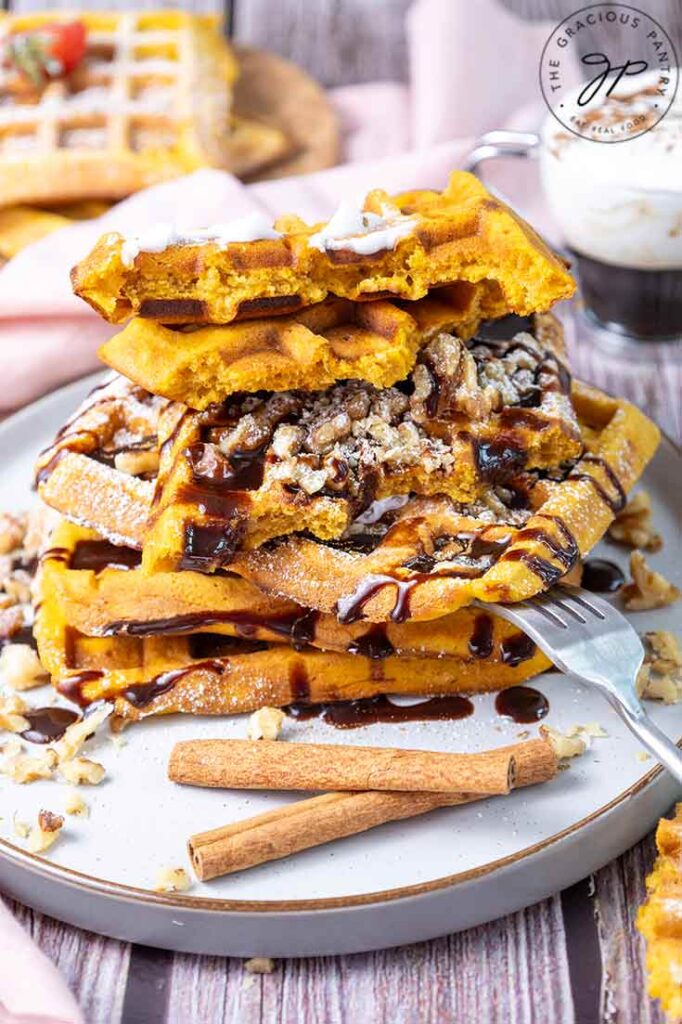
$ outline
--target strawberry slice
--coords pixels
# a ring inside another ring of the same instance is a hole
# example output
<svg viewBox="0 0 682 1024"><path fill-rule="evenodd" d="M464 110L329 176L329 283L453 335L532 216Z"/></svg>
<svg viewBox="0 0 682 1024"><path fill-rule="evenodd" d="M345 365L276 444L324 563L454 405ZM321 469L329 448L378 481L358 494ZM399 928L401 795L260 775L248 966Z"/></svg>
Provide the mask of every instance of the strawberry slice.
<svg viewBox="0 0 682 1024"><path fill-rule="evenodd" d="M75 69L84 56L86 47L86 29L82 22L76 21L65 23L50 23L32 31L13 34L6 42L0 58L3 67L15 71L20 75L30 80L31 84L38 88L45 85L47 81L65 77Z"/></svg>

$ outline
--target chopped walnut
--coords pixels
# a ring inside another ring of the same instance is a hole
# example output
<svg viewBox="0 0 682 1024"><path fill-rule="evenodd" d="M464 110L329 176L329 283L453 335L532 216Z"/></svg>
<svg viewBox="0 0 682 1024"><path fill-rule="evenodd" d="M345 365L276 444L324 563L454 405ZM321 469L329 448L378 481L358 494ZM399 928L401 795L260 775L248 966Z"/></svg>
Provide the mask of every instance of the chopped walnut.
<svg viewBox="0 0 682 1024"><path fill-rule="evenodd" d="M159 462L159 453L156 451L141 451L132 450L117 453L114 459L114 467L121 472L134 476L153 475L158 472Z"/></svg>
<svg viewBox="0 0 682 1024"><path fill-rule="evenodd" d="M73 790L68 793L65 803L65 813L72 816L81 817L89 817L89 807L79 792Z"/></svg>
<svg viewBox="0 0 682 1024"><path fill-rule="evenodd" d="M5 759L0 765L0 772L6 775L18 784L26 784L43 779L51 779L57 764L57 758L54 752L49 748L36 757L20 753Z"/></svg>
<svg viewBox="0 0 682 1024"><path fill-rule="evenodd" d="M26 530L25 522L20 518L7 513L0 513L0 554L7 554L21 547L23 542Z"/></svg>
<svg viewBox="0 0 682 1024"><path fill-rule="evenodd" d="M657 631L645 634L644 638L645 652L644 662L639 671L636 684L639 695L645 698L659 700L666 704L678 703L682 698L682 652L675 634L663 631Z"/></svg>
<svg viewBox="0 0 682 1024"><path fill-rule="evenodd" d="M14 818L13 823L13 830L15 835L22 839L26 839L30 833L31 829L30 825L26 822Z"/></svg>
<svg viewBox="0 0 682 1024"><path fill-rule="evenodd" d="M24 570L18 569L13 571L11 575L3 580L3 586L4 591L8 598L16 604L29 604L31 600L31 576Z"/></svg>
<svg viewBox="0 0 682 1024"><path fill-rule="evenodd" d="M665 606L673 603L679 599L680 591L661 574L653 570L647 563L641 551L633 551L630 558L630 570L634 580L622 588L621 593L626 609L633 611L647 610Z"/></svg>
<svg viewBox="0 0 682 1024"><path fill-rule="evenodd" d="M254 740L266 739L267 740L276 740L280 734L285 717L285 713L280 710L272 707L263 707L252 714L249 720L247 734L249 739Z"/></svg>
<svg viewBox="0 0 682 1024"><path fill-rule="evenodd" d="M540 734L552 745L556 755L560 760L567 759L579 756L585 752L586 748L586 744L584 740L578 737L565 734L547 725L540 725Z"/></svg>
<svg viewBox="0 0 682 1024"><path fill-rule="evenodd" d="M38 816L38 823L30 831L27 841L27 848L30 853L43 853L52 846L58 837L64 824L64 817L42 809Z"/></svg>
<svg viewBox="0 0 682 1024"><path fill-rule="evenodd" d="M75 758L86 741L92 737L111 713L111 707L104 704L96 708L82 719L69 726L61 739L52 746L57 755L60 765Z"/></svg>
<svg viewBox="0 0 682 1024"><path fill-rule="evenodd" d="M640 491L631 498L620 513L616 517L608 532L611 538L628 546L655 552L661 549L663 541L660 535L653 527L652 519L651 500L647 491Z"/></svg>
<svg viewBox="0 0 682 1024"><path fill-rule="evenodd" d="M0 654L0 673L7 684L15 690L24 691L44 684L48 678L48 674L43 667L37 653L27 644L10 644L5 645Z"/></svg>
<svg viewBox="0 0 682 1024"><path fill-rule="evenodd" d="M158 873L154 891L159 892L180 892L187 891L191 886L191 880L187 872L181 867L168 867L161 869Z"/></svg>
<svg viewBox="0 0 682 1024"><path fill-rule="evenodd" d="M15 757L23 752L24 747L22 742L17 735L13 735L4 740L0 745L0 750L5 758Z"/></svg>
<svg viewBox="0 0 682 1024"><path fill-rule="evenodd" d="M245 970L251 974L271 974L274 970L275 965L273 959L266 957L255 957L245 961L244 966Z"/></svg>
<svg viewBox="0 0 682 1024"><path fill-rule="evenodd" d="M602 726L595 722L590 722L583 724L575 724L568 729L564 735L569 738L586 736L590 738L605 738L609 734L604 730Z"/></svg>
<svg viewBox="0 0 682 1024"><path fill-rule="evenodd" d="M60 774L66 781L76 785L96 785L100 783L105 775L105 771L104 766L99 763L83 757L73 757L75 758L62 762L59 766Z"/></svg>
<svg viewBox="0 0 682 1024"><path fill-rule="evenodd" d="M24 731L29 728L30 724L24 715L28 710L28 707L21 697L13 693L12 695L0 696L0 729L14 733L19 733Z"/></svg>

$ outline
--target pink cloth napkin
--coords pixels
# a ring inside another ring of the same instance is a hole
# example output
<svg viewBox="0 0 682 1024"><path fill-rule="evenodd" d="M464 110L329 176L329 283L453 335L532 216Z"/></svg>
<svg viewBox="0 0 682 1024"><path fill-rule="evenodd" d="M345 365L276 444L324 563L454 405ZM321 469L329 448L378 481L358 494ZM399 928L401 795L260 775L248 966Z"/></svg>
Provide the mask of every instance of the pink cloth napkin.
<svg viewBox="0 0 682 1024"><path fill-rule="evenodd" d="M75 1000L55 967L38 948L0 900L0 1024L83 1024L83 1018Z"/></svg>

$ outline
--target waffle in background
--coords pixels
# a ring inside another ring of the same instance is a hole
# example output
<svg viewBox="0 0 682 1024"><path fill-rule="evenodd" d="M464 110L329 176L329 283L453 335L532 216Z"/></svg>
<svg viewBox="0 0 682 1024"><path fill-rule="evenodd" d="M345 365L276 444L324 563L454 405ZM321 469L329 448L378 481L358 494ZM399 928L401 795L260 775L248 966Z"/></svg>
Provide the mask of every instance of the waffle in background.
<svg viewBox="0 0 682 1024"><path fill-rule="evenodd" d="M51 80L39 93L13 89L13 76L6 71L0 80L0 205L52 203L87 198L120 198L149 185L206 166L231 167L228 143L231 127L232 85L238 73L237 61L214 19L177 11L78 13L87 33L85 57L68 77ZM3 17L0 21L0 46L8 34L33 31L60 18L56 12Z"/></svg>
<svg viewBox="0 0 682 1024"><path fill-rule="evenodd" d="M28 245L75 221L96 218L109 210L109 204L103 201L85 200L48 208L17 206L0 208L0 264L9 260Z"/></svg>
<svg viewBox="0 0 682 1024"><path fill-rule="evenodd" d="M682 803L679 803L673 819L660 819L656 835L658 857L647 881L649 897L638 913L637 926L647 941L647 967L649 978L649 992L652 997L659 999L664 1010L671 1020L682 1019Z"/></svg>

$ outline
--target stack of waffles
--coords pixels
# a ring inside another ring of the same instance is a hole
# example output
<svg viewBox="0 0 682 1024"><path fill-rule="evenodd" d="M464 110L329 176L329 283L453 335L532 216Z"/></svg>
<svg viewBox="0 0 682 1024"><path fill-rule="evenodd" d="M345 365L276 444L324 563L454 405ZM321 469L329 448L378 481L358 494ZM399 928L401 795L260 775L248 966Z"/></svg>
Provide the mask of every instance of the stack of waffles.
<svg viewBox="0 0 682 1024"><path fill-rule="evenodd" d="M485 603L519 601L574 575L580 559L603 535L657 445L657 429L634 407L570 379L560 323L549 310L575 288L564 264L523 221L468 174L455 171L445 192L370 193L360 207L343 204L327 224L311 225L287 216L273 226L252 218L183 235L164 227L139 238L106 235L72 274L75 291L111 322L126 324L100 351L115 375L94 391L39 459L36 482L42 499L64 517L43 557L36 631L41 658L59 691L82 704L109 697L123 720L170 712L229 714L273 706L366 698L385 693L447 694L495 689L518 683L548 666L544 657L522 633L485 610Z"/></svg>
<svg viewBox="0 0 682 1024"><path fill-rule="evenodd" d="M233 84L238 73L237 61L214 19L184 12L164 10L155 12L77 13L85 32L85 53L71 72L36 84L8 67L0 70L0 258L9 259L20 247L76 218L96 216L101 209L86 201L120 199L143 187L207 166L226 168L238 174L248 174L280 158L289 145L279 129L234 117L232 109ZM51 12L9 16L0 13L0 53L17 38L28 38L58 23L72 23L74 16Z"/></svg>

